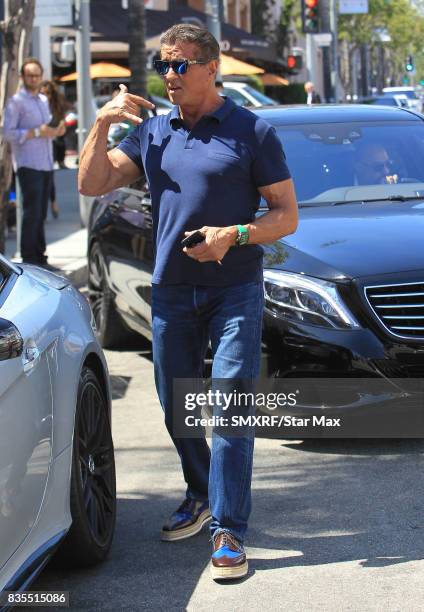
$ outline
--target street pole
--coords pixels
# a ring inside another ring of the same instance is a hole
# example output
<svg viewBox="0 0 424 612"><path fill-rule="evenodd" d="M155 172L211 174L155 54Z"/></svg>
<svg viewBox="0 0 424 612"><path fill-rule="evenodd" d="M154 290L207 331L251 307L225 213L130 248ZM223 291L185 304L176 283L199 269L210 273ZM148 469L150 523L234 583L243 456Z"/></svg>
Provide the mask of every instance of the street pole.
<svg viewBox="0 0 424 612"><path fill-rule="evenodd" d="M88 135L89 130L95 118L92 105L92 85L90 75L90 66L91 62L90 47L90 0L75 0L76 32L76 57L77 79L77 99L78 121L78 152L80 156L85 141ZM86 225L88 220L89 206L92 199L80 194L79 198L80 214L83 225Z"/></svg>
<svg viewBox="0 0 424 612"><path fill-rule="evenodd" d="M90 48L90 0L75 0L76 16L76 57L77 79L77 98L78 120L78 147L80 153L93 120L92 99L92 87L90 75L90 65L91 61Z"/></svg>
<svg viewBox="0 0 424 612"><path fill-rule="evenodd" d="M325 101L330 102L332 98L331 75L331 51L330 46L322 47L322 57L323 79ZM321 30L324 33L331 33L330 22L330 0L324 0L319 4L320 8Z"/></svg>
<svg viewBox="0 0 424 612"><path fill-rule="evenodd" d="M221 33L220 10L220 0L206 0L206 4L207 24L207 28L211 34L215 37L219 44L221 41ZM218 66L218 70L216 80L222 80L220 69Z"/></svg>
<svg viewBox="0 0 424 612"><path fill-rule="evenodd" d="M314 46L312 37L313 35L309 33L306 33L306 64L307 80L315 83L316 79L315 70L315 62L313 50L313 46Z"/></svg>
<svg viewBox="0 0 424 612"><path fill-rule="evenodd" d="M331 73L332 95L336 104L339 100L338 73L338 0L330 0L330 28L332 35L332 62Z"/></svg>

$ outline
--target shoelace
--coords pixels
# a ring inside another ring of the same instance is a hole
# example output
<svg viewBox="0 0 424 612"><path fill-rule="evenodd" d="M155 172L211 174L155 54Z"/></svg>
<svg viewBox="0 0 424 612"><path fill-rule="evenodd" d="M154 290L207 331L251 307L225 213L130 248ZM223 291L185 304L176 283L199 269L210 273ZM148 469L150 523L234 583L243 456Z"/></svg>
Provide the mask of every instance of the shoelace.
<svg viewBox="0 0 424 612"><path fill-rule="evenodd" d="M216 537L221 536L222 534L223 538L222 541L222 545L225 546L229 544L229 543L233 545L236 549L236 550L241 551L241 546L240 544L235 537L230 533L225 531L223 532L219 532ZM213 538L213 542L215 542L215 538Z"/></svg>

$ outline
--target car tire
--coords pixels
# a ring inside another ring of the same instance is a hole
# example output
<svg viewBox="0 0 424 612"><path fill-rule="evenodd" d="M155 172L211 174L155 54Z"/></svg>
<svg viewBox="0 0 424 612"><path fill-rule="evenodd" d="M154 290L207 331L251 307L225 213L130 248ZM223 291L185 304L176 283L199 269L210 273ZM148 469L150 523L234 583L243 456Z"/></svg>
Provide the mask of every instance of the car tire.
<svg viewBox="0 0 424 612"><path fill-rule="evenodd" d="M104 392L94 372L89 367L84 367L80 376L75 417L70 497L70 505L72 524L55 558L59 565L69 567L88 567L102 562L107 555L112 543L116 518L116 487L114 454L108 406Z"/></svg>
<svg viewBox="0 0 424 612"><path fill-rule="evenodd" d="M127 346L131 341L134 334L128 330L121 318L116 309L112 292L108 285L104 260L98 243L96 242L91 247L88 259L88 296L96 324L98 340L103 348L121 348Z"/></svg>

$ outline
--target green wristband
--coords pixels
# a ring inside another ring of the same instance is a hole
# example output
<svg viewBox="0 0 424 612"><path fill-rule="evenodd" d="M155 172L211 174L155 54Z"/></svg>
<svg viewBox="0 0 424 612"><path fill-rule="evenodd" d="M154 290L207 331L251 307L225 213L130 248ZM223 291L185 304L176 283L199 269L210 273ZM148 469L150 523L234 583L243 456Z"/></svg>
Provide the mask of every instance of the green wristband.
<svg viewBox="0 0 424 612"><path fill-rule="evenodd" d="M249 233L247 228L241 225L237 225L237 232L236 245L238 246L242 246L247 244L249 240Z"/></svg>

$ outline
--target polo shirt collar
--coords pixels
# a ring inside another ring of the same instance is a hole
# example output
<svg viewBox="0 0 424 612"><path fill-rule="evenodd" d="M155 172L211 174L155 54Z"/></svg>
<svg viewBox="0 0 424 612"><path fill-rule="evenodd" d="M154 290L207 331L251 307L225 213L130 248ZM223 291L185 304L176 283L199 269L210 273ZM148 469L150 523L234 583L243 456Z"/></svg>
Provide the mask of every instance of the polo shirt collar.
<svg viewBox="0 0 424 612"><path fill-rule="evenodd" d="M227 97L223 96L224 100L225 100L224 104L217 108L214 112L206 114L205 117L216 119L220 123L225 120L235 107L236 105L233 100ZM169 114L169 120L170 124L176 125L182 122L179 112L179 106L173 106L173 107Z"/></svg>
<svg viewBox="0 0 424 612"><path fill-rule="evenodd" d="M232 99L225 96L223 96L224 100L225 100L224 104L219 107L212 113L206 115L207 117L211 117L217 119L220 124L232 111L236 105Z"/></svg>

